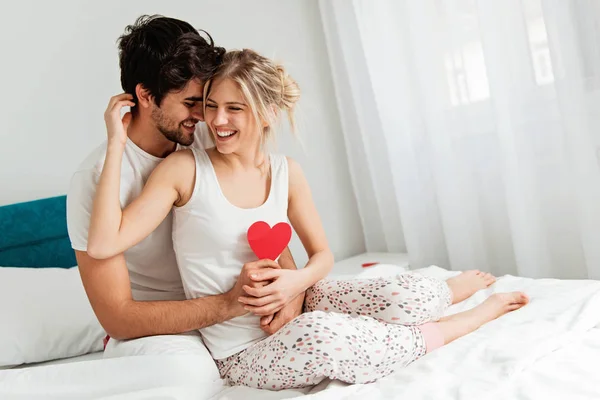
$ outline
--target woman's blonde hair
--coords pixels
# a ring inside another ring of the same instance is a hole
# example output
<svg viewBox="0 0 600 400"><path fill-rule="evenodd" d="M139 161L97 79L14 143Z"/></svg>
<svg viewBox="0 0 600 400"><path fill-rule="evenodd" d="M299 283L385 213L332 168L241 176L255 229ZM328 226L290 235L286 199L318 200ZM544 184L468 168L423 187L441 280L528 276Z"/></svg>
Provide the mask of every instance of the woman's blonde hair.
<svg viewBox="0 0 600 400"><path fill-rule="evenodd" d="M205 85L204 96L207 100L211 87L211 83L217 79L230 79L238 85L254 116L258 129L261 133L261 150L265 152L267 143L275 138L275 128L279 120L280 110L287 113L292 133L296 134L296 127L294 115L295 106L300 96L300 90L295 80L290 77L282 66L250 49L228 51L223 57L223 62L209 81Z"/></svg>

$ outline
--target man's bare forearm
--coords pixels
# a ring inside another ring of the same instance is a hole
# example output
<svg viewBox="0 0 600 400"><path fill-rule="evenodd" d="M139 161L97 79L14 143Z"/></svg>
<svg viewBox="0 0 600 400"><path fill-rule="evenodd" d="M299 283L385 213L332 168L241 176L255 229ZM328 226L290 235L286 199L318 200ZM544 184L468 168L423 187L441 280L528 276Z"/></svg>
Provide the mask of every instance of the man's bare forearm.
<svg viewBox="0 0 600 400"><path fill-rule="evenodd" d="M154 335L177 334L200 329L229 320L237 316L229 305L226 295L216 295L191 300L173 301L155 301L147 302L131 300L122 305L120 309L113 315L110 322L106 324L107 331L111 337L122 340Z"/></svg>
<svg viewBox="0 0 600 400"><path fill-rule="evenodd" d="M100 323L109 335L117 339L131 339L146 336L168 334L177 334L199 329L225 321L244 314L244 311L234 299L238 297L230 292L222 294L189 300L175 301L150 301L146 302L133 300L130 286L129 273L122 254L106 260L97 260L90 257L86 252L76 251L76 255L82 282L94 311Z"/></svg>

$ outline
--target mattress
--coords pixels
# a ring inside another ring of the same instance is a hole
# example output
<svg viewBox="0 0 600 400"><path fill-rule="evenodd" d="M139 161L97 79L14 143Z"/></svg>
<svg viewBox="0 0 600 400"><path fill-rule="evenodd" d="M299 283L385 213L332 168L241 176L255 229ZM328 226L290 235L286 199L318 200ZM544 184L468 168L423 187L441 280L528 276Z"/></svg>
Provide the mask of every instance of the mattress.
<svg viewBox="0 0 600 400"><path fill-rule="evenodd" d="M491 287L448 309L447 315L474 307L495 292L522 290L529 294L531 301L526 307L487 324L473 333L440 348L390 376L368 385L353 385L327 380L312 388L276 392L239 387L229 387L222 381L208 381L194 370L191 360L178 356L142 356L113 359L70 360L59 364L0 371L0 399L86 399L90 398L131 399L209 399L238 400L303 398L308 399L358 399L395 398L450 400L481 399L508 399L525 400L563 398L574 399L600 399L600 373L597 367L600 352L600 282L588 280L575 281L524 278L507 275L501 278ZM384 263L362 269L358 277L390 275L406 272L406 265L397 267ZM457 273L431 266L416 272L445 279Z"/></svg>

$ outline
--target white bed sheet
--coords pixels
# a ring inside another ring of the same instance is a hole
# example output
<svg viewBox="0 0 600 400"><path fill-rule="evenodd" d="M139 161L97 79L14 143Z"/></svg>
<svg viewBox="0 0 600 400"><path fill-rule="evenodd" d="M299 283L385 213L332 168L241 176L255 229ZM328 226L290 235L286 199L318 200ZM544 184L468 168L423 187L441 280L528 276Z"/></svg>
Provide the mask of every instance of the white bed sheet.
<svg viewBox="0 0 600 400"><path fill-rule="evenodd" d="M128 399L189 399L260 400L295 398L314 399L365 399L388 398L452 400L477 399L513 399L517 400L558 399L600 399L600 285L598 281L537 280L505 276L490 288L479 292L466 301L451 307L446 314L452 314L477 305L494 292L522 290L528 293L532 300L528 306L488 324L478 330L435 351L389 377L369 385L352 385L327 381L313 388L272 392L240 387L228 387L221 381L207 381L193 371L193 361L183 356L151 356L89 361L14 370L0 371L0 399L87 399L91 398ZM364 270L363 276L388 275L404 271L385 265ZM444 279L456 274L436 267L430 267L419 272Z"/></svg>
<svg viewBox="0 0 600 400"><path fill-rule="evenodd" d="M528 369L524 370L510 385L505 385L499 390L494 399L520 399L524 400L535 399L600 399L600 367L598 363L600 359L600 327L595 327L587 332L578 340L542 358Z"/></svg>
<svg viewBox="0 0 600 400"><path fill-rule="evenodd" d="M492 293L516 290L523 290L531 296L532 302L526 307L488 324L473 333L435 351L389 377L368 385L339 385L309 396L305 399L358 399L387 398L452 400L475 399L513 399L517 400L558 399L600 399L600 369L598 365L600 354L600 281L537 280L504 276L490 289L481 291L466 301L450 308L447 315L468 309L480 303ZM420 272L442 278L449 277L452 273L435 267L431 267Z"/></svg>

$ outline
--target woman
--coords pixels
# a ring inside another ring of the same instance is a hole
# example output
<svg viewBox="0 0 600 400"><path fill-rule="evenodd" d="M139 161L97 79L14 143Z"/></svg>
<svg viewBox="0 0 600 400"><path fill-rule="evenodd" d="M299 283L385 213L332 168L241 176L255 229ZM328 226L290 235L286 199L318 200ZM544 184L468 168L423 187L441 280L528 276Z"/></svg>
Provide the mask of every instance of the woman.
<svg viewBox="0 0 600 400"><path fill-rule="evenodd" d="M268 283L262 287L244 286L248 296L240 297L236 318L200 330L204 341L216 362L221 374L229 383L276 390L316 384L326 377L352 383L372 382L417 359L432 350L476 329L484 323L527 304L527 297L519 292L494 295L473 310L441 319L448 305L461 301L495 281L491 275L471 270L445 282L415 274L405 274L389 279L339 281L323 280L333 266L333 258L307 182L299 165L287 157L269 152L267 144L276 136L274 129L282 112L286 112L294 129L294 108L300 93L298 86L282 67L250 50L228 52L215 76L205 85L205 116L215 147L205 150L183 150L168 156L151 175L142 194L121 212L115 212L119 191L119 170L110 166L118 166L126 136L126 120L120 122L120 108L132 104L126 94L109 110L107 123L109 140L106 162L96 195L89 235L89 248L96 248L104 259L120 253L149 235L174 206L173 241L186 294L190 298L225 293L235 284L242 265L256 259L247 241L246 232L255 221L265 221L271 225L289 220L308 253L309 261L303 269L295 270L269 269L259 271L255 280ZM306 289L305 312L270 337L258 326L261 315L271 315Z"/></svg>

